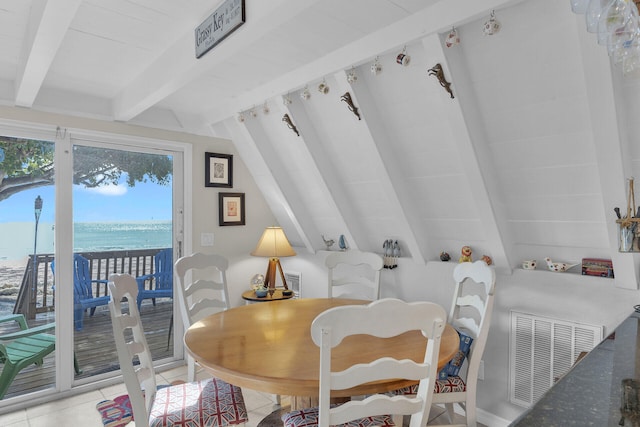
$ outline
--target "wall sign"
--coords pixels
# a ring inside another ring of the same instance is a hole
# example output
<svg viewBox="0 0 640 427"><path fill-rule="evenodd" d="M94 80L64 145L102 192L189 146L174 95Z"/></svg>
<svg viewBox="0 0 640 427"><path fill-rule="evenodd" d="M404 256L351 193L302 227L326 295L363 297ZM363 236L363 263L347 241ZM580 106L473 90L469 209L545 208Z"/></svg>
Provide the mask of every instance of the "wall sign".
<svg viewBox="0 0 640 427"><path fill-rule="evenodd" d="M196 58L199 58L223 40L245 22L245 0L226 0L203 22L195 29L195 48Z"/></svg>

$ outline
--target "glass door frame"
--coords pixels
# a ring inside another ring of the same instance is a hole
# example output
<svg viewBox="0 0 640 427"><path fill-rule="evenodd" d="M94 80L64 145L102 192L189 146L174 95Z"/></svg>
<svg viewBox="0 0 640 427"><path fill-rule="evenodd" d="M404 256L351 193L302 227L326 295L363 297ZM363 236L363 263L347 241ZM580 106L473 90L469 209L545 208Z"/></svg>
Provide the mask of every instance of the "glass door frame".
<svg viewBox="0 0 640 427"><path fill-rule="evenodd" d="M82 130L74 130L65 132L58 131L59 138L56 139L56 183L63 183L56 185L56 200L55 257L60 260L59 280L63 283L72 283L73 229L72 195L73 153L73 145L78 145L145 152L155 154L169 154L173 156L173 174L172 178L173 192L173 234L172 239L175 260L187 248L192 248L191 232L185 232L185 228L191 229L191 221L184 218L191 218L191 176L186 176L185 171L192 170L192 146L188 144L139 137L104 135ZM72 291L71 287L64 287L56 303L56 319L61 328L56 328L56 338L60 345L56 346L56 361L65 361L56 365L56 382L62 391L85 385L91 385L103 379L113 378L118 371L111 372L78 380L74 379L73 358L74 332L73 323ZM184 358L182 340L175 340L173 358L153 362L159 364L175 362ZM173 304L174 316L174 323L180 319L177 304ZM58 161L62 161L63 167L58 167Z"/></svg>

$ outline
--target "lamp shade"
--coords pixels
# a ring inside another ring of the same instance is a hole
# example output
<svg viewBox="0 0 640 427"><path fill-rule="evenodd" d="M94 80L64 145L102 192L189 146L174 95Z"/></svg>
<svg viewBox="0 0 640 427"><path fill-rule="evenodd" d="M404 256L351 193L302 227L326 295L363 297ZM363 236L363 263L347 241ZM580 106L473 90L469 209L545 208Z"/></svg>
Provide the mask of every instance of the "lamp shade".
<svg viewBox="0 0 640 427"><path fill-rule="evenodd" d="M251 253L251 255L263 257L282 257L295 256L296 253L291 246L284 232L281 227L267 227L260 239L255 249Z"/></svg>

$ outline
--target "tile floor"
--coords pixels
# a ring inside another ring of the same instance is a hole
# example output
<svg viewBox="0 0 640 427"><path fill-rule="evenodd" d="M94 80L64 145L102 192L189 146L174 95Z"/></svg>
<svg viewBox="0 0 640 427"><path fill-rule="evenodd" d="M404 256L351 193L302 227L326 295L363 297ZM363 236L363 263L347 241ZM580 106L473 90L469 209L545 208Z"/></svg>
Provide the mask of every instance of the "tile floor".
<svg viewBox="0 0 640 427"><path fill-rule="evenodd" d="M5 414L0 416L0 426L7 427L60 427L67 426L102 427L101 417L95 407L98 402L105 399L110 399L126 393L125 384L119 384L68 398ZM270 395L248 389L243 389L243 394L248 412L249 420L245 427L256 427L261 420L278 408ZM158 384L166 384L178 379L186 380L186 366L164 371L158 375ZM442 408L434 406L431 412L429 425L440 425L449 421ZM205 378L206 373L202 372L198 377ZM127 427L134 427L136 423L132 422ZM286 399L283 398L283 404L287 404Z"/></svg>

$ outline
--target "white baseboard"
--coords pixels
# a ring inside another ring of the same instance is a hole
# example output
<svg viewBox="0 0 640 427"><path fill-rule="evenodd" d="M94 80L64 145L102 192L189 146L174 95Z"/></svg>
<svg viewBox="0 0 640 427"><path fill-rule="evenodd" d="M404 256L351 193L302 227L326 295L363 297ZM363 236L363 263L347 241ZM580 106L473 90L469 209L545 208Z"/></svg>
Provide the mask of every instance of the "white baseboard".
<svg viewBox="0 0 640 427"><path fill-rule="evenodd" d="M511 423L511 422L481 409L477 408L476 410L477 416L477 422L489 427L508 427ZM463 409L458 405L454 405L454 411L461 416L465 415Z"/></svg>
<svg viewBox="0 0 640 427"><path fill-rule="evenodd" d="M478 422L483 424L489 427L508 427L511 423L511 421L506 420L491 413L485 411L481 409L477 409L477 414Z"/></svg>

